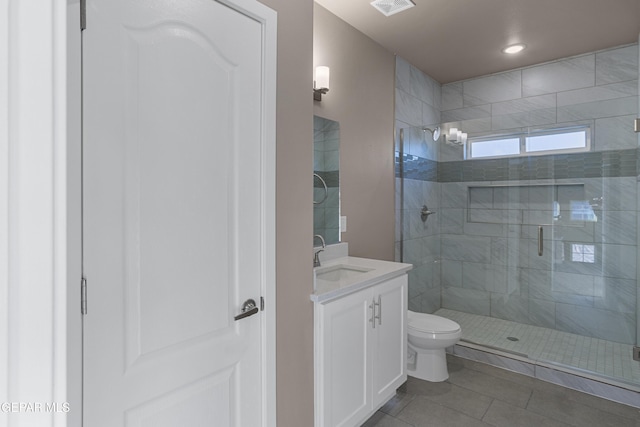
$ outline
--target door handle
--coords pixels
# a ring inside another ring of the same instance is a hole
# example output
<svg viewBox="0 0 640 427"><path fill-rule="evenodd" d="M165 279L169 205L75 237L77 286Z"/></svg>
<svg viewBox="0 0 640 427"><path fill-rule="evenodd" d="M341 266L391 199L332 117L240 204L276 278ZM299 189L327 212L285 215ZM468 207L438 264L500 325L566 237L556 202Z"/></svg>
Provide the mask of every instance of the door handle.
<svg viewBox="0 0 640 427"><path fill-rule="evenodd" d="M381 317L382 319L382 314L381 295L379 295L377 304L375 303L373 304L376 304L378 308L378 312L377 316L374 317L378 319L378 325L381 325L382 323Z"/></svg>
<svg viewBox="0 0 640 427"><path fill-rule="evenodd" d="M256 302L252 299L248 299L243 305L240 314L234 317L234 320L239 320L250 316L255 314L259 312L259 308L257 307Z"/></svg>

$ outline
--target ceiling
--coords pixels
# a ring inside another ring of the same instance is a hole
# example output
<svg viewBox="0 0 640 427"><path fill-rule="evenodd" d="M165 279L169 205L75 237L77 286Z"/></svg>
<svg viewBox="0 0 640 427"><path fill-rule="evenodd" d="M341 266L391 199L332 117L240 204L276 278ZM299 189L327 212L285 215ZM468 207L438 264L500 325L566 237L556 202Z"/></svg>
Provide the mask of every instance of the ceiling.
<svg viewBox="0 0 640 427"><path fill-rule="evenodd" d="M531 65L620 45L638 42L640 31L640 0L414 0L416 6L387 18L369 4L371 0L316 0L316 2L392 52L402 57L441 83L446 83ZM524 43L528 47L518 55L503 55L501 49L513 43Z"/></svg>

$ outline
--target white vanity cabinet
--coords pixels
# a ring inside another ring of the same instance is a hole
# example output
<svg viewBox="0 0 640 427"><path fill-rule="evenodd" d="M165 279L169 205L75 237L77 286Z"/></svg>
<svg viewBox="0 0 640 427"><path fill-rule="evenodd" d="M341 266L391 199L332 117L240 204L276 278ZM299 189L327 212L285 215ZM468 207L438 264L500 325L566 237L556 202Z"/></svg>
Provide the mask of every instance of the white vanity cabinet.
<svg viewBox="0 0 640 427"><path fill-rule="evenodd" d="M406 381L406 360L407 275L405 271L395 277L386 279L348 294L315 304L315 345L316 427L359 426L394 395L397 388Z"/></svg>

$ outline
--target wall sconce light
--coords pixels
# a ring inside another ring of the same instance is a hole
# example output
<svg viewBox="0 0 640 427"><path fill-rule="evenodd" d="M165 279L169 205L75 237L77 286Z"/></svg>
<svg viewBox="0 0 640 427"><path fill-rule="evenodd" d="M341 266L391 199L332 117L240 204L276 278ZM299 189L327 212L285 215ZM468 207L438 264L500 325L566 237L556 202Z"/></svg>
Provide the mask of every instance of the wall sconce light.
<svg viewBox="0 0 640 427"><path fill-rule="evenodd" d="M460 130L456 128L450 128L449 133L446 139L448 144L457 145L464 145L467 141L468 137L468 133L464 133Z"/></svg>
<svg viewBox="0 0 640 427"><path fill-rule="evenodd" d="M314 101L321 101L322 94L326 94L329 90L329 82L330 70L328 66L318 66L315 70L314 86L313 90L314 94Z"/></svg>

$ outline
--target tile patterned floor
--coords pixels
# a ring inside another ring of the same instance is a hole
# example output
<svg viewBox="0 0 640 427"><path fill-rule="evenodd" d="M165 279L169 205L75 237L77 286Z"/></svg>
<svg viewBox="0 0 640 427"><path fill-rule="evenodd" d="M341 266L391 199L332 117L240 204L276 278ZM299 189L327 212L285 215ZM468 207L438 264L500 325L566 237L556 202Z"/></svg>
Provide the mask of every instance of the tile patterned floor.
<svg viewBox="0 0 640 427"><path fill-rule="evenodd" d="M502 350L527 357L532 360L550 362L594 373L613 380L640 386L640 363L632 360L632 346L519 323L446 309L440 309L435 314L454 320L461 325L463 333L462 339L473 343ZM518 341L510 341L506 337L518 337Z"/></svg>
<svg viewBox="0 0 640 427"><path fill-rule="evenodd" d="M562 387L530 377L448 354L449 378L446 382L434 383L410 378L400 389L395 397L364 423L362 427L468 427L483 426L506 427L570 426L591 427L640 427L640 409L620 404Z"/></svg>

